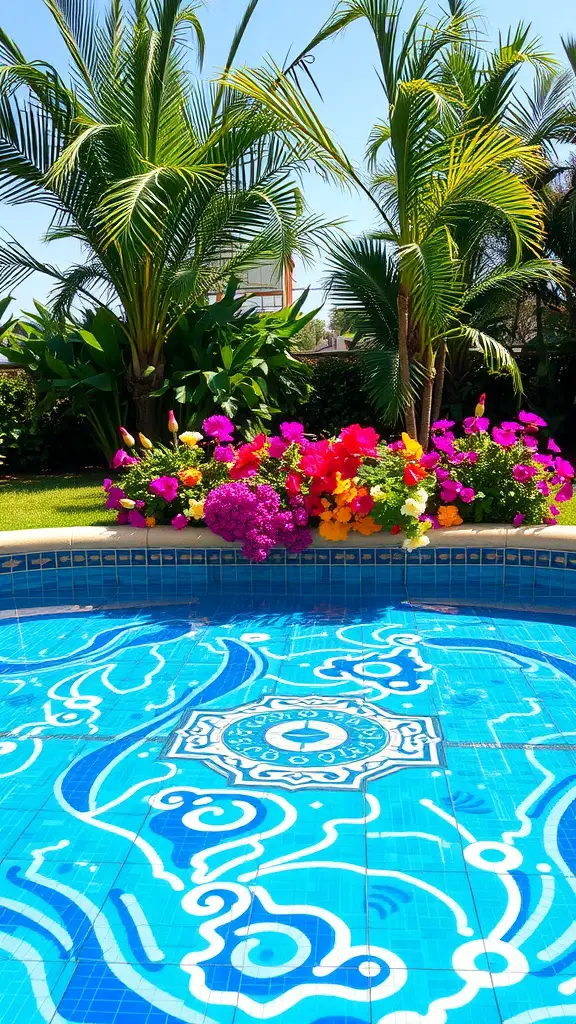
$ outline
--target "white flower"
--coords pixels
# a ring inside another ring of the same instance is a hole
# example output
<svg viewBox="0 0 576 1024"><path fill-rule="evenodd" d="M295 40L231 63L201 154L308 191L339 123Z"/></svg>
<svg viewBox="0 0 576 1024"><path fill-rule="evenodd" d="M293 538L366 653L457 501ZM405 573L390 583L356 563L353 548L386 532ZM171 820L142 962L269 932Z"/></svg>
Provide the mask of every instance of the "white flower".
<svg viewBox="0 0 576 1024"><path fill-rule="evenodd" d="M410 551L426 546L430 544L430 539L425 535L418 535L411 538L407 538L403 543L403 548Z"/></svg>
<svg viewBox="0 0 576 1024"><path fill-rule="evenodd" d="M381 485L374 485L370 490L370 495L376 500L380 499L385 497L385 492Z"/></svg>
<svg viewBox="0 0 576 1024"><path fill-rule="evenodd" d="M419 487L410 495L426 507L429 498L429 494L423 487Z"/></svg>
<svg viewBox="0 0 576 1024"><path fill-rule="evenodd" d="M195 447L199 442L203 440L203 436L200 432L194 431L187 431L178 436L180 441L190 447Z"/></svg>
<svg viewBox="0 0 576 1024"><path fill-rule="evenodd" d="M424 513L426 505L419 501L415 497L411 497L407 498L400 511L404 515L417 518Z"/></svg>

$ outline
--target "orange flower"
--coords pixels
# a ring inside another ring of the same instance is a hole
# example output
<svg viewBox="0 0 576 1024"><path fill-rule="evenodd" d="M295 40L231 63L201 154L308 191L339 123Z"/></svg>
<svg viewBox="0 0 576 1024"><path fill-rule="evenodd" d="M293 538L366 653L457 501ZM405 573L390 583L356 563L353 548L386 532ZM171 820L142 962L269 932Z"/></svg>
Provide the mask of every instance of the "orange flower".
<svg viewBox="0 0 576 1024"><path fill-rule="evenodd" d="M320 519L325 522L330 522L334 519L334 514L332 510L327 509L320 514Z"/></svg>
<svg viewBox="0 0 576 1024"><path fill-rule="evenodd" d="M200 483L202 479L202 475L201 471L195 468L188 468L180 471L178 474L179 480L187 487L193 487Z"/></svg>
<svg viewBox="0 0 576 1024"><path fill-rule="evenodd" d="M404 432L401 436L402 441L404 445L404 449L400 451L400 454L409 461L420 461L423 454L423 449L419 442Z"/></svg>
<svg viewBox="0 0 576 1024"><path fill-rule="evenodd" d="M446 506L441 506L438 510L437 517L441 526L446 527L457 526L462 524L463 520L459 514L457 507L453 505Z"/></svg>
<svg viewBox="0 0 576 1024"><path fill-rule="evenodd" d="M156 520L154 516L148 516L150 517L146 517L145 522L146 522L146 526L150 528L154 528L156 525Z"/></svg>
<svg viewBox="0 0 576 1024"><path fill-rule="evenodd" d="M341 523L345 523L349 522L352 518L352 513L350 508L346 506L338 509L335 515L335 520Z"/></svg>
<svg viewBox="0 0 576 1024"><path fill-rule="evenodd" d="M352 528L357 532L364 536L369 536L382 530L382 526L378 524L369 516L365 516L355 522Z"/></svg>
<svg viewBox="0 0 576 1024"><path fill-rule="evenodd" d="M343 541L347 539L350 528L348 524L333 522L324 522L326 521L320 523L319 530L320 536L332 541Z"/></svg>

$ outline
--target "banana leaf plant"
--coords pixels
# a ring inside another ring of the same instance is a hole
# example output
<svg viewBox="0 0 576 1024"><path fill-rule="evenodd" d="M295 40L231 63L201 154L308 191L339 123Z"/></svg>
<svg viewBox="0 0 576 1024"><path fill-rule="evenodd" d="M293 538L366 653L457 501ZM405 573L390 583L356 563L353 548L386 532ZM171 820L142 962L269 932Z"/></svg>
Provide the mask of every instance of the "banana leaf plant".
<svg viewBox="0 0 576 1024"><path fill-rule="evenodd" d="M37 410L39 414L51 408L64 396L71 402L74 413L89 420L95 441L106 459L110 461L119 444L118 425L124 421L126 404L124 388L128 350L128 343L114 315L104 308L85 316L85 327L69 322L59 322L47 308L36 302L35 313L27 314L13 325L2 342L2 350L14 364L28 371L33 379L39 399Z"/></svg>
<svg viewBox="0 0 576 1024"><path fill-rule="evenodd" d="M278 413L289 415L307 401L311 392L309 368L292 355L293 339L317 314L318 310L301 314L308 292L289 308L262 314L249 306L250 296L236 296L239 281L233 277L221 299L209 305L195 307L180 318L166 345L166 376L162 386L154 395L168 398L181 407L177 415L178 421L188 427L198 427L206 416L220 410L242 428L249 431L259 430Z"/></svg>

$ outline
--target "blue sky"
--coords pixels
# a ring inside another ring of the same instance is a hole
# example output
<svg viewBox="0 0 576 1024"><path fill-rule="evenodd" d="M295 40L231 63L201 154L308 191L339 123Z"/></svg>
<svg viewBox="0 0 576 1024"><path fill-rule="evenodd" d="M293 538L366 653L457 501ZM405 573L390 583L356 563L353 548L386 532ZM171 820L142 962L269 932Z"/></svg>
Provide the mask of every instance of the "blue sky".
<svg viewBox="0 0 576 1024"><path fill-rule="evenodd" d="M313 72L323 92L324 102L317 105L323 119L353 159L361 160L368 134L374 121L382 116L382 97L374 70L375 58L373 44L366 26L357 23L343 36L327 43L317 51ZM237 62L256 65L267 52L282 62L289 47L297 53L326 18L333 6L332 0L260 0ZM561 35L576 33L576 21L573 4L559 0L549 3L536 0L479 0L478 5L484 16L486 33L492 39L520 20L532 23L534 34L541 37L547 50L562 58ZM50 16L41 0L15 0L3 6L0 22L4 30L14 37L29 59L43 59L55 64L62 72L65 68L64 50ZM0 226L14 235L40 257L62 266L76 256L68 242L41 246L39 239L48 221L44 212L38 205L10 208L0 205ZM355 232L374 226L369 203L358 196L326 185L316 174L309 174L306 183L306 199L313 210L329 217L346 217L348 231ZM206 70L216 69L222 65L233 31L244 9L246 0L207 0L205 8L200 12L208 42ZM32 298L46 299L50 285L46 278L35 276L23 284L16 292L17 306L29 309ZM297 266L297 287L311 286L316 289L321 283L323 265L320 260L310 268ZM411 12L416 8L416 0L406 0L406 9ZM310 296L320 303L323 295L318 291Z"/></svg>

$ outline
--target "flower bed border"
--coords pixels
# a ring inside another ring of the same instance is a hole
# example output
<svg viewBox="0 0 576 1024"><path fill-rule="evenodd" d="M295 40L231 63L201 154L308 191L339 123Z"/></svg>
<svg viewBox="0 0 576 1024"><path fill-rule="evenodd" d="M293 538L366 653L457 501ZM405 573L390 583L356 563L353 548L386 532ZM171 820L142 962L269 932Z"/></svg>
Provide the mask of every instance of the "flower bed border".
<svg viewBox="0 0 576 1024"><path fill-rule="evenodd" d="M7 554L83 550L118 549L147 549L154 550L175 549L204 550L215 549L240 551L240 543L228 543L206 529L189 528L181 533L165 526L144 530L113 526L91 527L51 528L15 531L0 531L0 555ZM535 526L522 528L502 525L467 525L430 532L430 547L410 553L404 552L407 561L426 561L425 552L434 549L457 549L495 548L499 549L576 552L576 526ZM374 549L401 549L404 537L383 532L367 537L353 534L345 544L337 545L320 537L314 530L312 550L327 550L332 551ZM298 561L307 553L303 551L302 556L287 556L286 561Z"/></svg>

